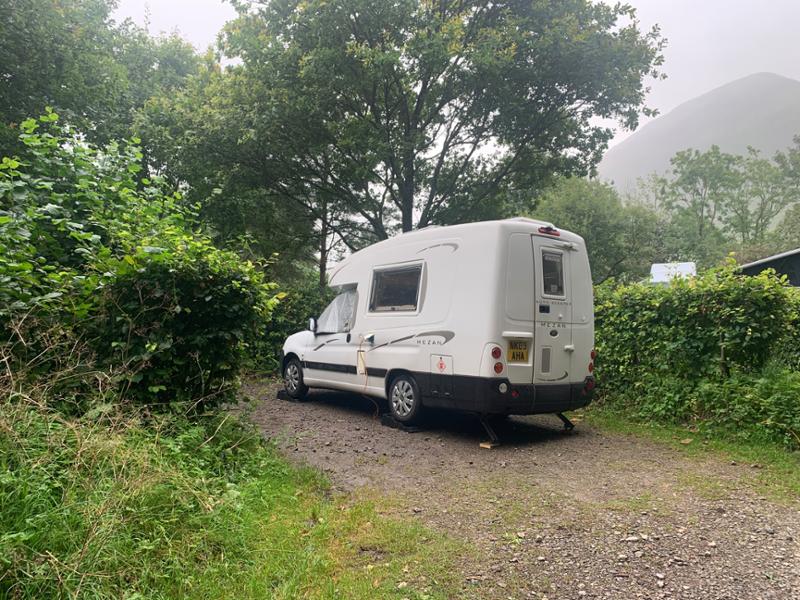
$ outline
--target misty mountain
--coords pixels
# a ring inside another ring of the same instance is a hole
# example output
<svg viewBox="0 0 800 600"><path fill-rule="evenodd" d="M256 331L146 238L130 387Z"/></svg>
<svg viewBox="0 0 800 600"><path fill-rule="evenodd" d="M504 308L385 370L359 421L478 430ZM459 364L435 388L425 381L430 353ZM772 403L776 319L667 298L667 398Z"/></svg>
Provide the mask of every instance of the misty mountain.
<svg viewBox="0 0 800 600"><path fill-rule="evenodd" d="M682 104L670 112L652 121L621 143L609 150L598 167L600 178L614 183L618 190L624 192L635 188L637 179L653 172L664 173L670 166L669 160L676 152L689 148L705 150L716 143L725 153L744 154L750 145L758 149L767 156L791 146L794 135L800 134L800 82L771 73L757 73L729 83Z"/></svg>

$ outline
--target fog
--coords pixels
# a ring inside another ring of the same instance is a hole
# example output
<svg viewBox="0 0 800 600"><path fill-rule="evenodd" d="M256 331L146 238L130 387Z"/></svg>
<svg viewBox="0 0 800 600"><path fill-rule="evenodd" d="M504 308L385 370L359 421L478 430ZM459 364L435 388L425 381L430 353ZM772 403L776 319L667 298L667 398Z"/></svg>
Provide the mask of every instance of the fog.
<svg viewBox="0 0 800 600"><path fill-rule="evenodd" d="M792 0L634 0L630 3L636 7L642 26L649 28L657 22L669 43L664 51L666 80L650 82L649 104L664 113L685 101L726 83L753 73L768 71L800 80L800 44L797 40L797 26L800 21L800 2Z"/></svg>

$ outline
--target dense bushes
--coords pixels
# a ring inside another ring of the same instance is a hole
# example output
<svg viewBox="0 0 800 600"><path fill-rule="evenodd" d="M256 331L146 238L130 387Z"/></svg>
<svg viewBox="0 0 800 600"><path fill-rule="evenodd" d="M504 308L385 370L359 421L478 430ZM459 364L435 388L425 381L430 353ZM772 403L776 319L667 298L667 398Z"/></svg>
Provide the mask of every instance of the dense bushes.
<svg viewBox="0 0 800 600"><path fill-rule="evenodd" d="M737 274L732 265L691 279L674 281L666 287L638 284L622 286L600 286L596 291L597 363L602 400L633 409L642 417L667 422L685 422L727 428L739 435L765 435L793 446L800 446L800 378L791 368L797 364L800 350L789 341L795 332L797 298L795 292L771 272L748 278Z"/></svg>
<svg viewBox="0 0 800 600"><path fill-rule="evenodd" d="M274 373L278 371L280 367L279 362L280 352L287 337L294 333L307 329L309 317L318 317L327 305L333 298L333 294L328 288L321 290L316 277L310 277L304 284L292 286L282 291L280 295L280 302L274 306L271 312L269 324L254 346L253 360L255 368Z"/></svg>
<svg viewBox="0 0 800 600"><path fill-rule="evenodd" d="M800 288L790 288L788 291L788 308L787 317L785 321L783 333L775 343L773 349L773 359L779 364L796 371L800 371Z"/></svg>
<svg viewBox="0 0 800 600"><path fill-rule="evenodd" d="M362 501L339 505L331 501L318 474L289 466L261 437L232 414L206 409L233 396L243 360L264 337L277 296L257 268L216 247L197 228L192 210L157 180L140 176L141 155L133 143L97 149L57 126L57 116L51 114L22 124L25 155L0 162L0 598L234 598L363 597L393 593L400 579L386 578L379 591L358 547L384 547L387 571L398 574L407 563L428 563L429 532L388 523ZM285 330L310 309L311 299L291 296L274 323ZM402 550L389 554L398 539ZM449 554L432 548L437 558Z"/></svg>
<svg viewBox="0 0 800 600"><path fill-rule="evenodd" d="M231 581L257 557L264 532L254 526L276 504L286 512L295 510L299 477L262 442L259 435L236 424L236 420L204 409L232 397L248 344L262 334L275 298L260 272L234 254L216 249L197 227L192 210L158 180L140 176L142 156L134 142L95 148L59 125L56 114L21 123L24 155L0 162L0 505L0 598L97 597L156 598L206 595L202 582ZM278 541L288 533L274 530Z"/></svg>
<svg viewBox="0 0 800 600"><path fill-rule="evenodd" d="M32 377L53 369L54 349L47 346L45 330L61 339L71 336L83 350L83 369L101 371L117 398L160 405L178 401L202 407L231 398L247 345L261 335L275 300L261 273L234 254L215 248L198 228L191 208L183 205L180 194L169 191L160 180L140 177L142 155L134 142L98 148L85 144L80 137L58 126L56 115L50 112L39 120L28 119L21 126L25 153L21 158L4 159L0 167L0 330L10 367ZM49 396L60 399L57 388Z"/></svg>
<svg viewBox="0 0 800 600"><path fill-rule="evenodd" d="M148 248L124 256L115 269L113 278L104 285L100 297L99 315L95 325L97 332L97 353L103 363L125 365L126 380L120 390L122 397L143 402L191 402L206 407L231 398L236 380L247 355L247 344L261 336L268 308L259 275L252 266L240 263L234 256L216 249L205 240L186 237L170 248Z"/></svg>

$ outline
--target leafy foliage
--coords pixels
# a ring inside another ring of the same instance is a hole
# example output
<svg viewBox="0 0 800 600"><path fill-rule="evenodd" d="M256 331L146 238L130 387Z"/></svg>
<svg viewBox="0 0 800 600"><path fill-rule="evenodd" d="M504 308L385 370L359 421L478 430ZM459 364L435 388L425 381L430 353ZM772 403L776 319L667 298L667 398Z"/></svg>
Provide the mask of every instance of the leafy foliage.
<svg viewBox="0 0 800 600"><path fill-rule="evenodd" d="M603 397L609 401L633 407L644 417L667 422L697 421L750 432L762 430L791 445L799 444L796 416L799 402L796 377L779 363L769 362L778 356L781 342L787 334L787 326L796 319L795 301L784 281L769 271L754 277L740 276L731 265L688 280L674 280L669 286L633 285L599 287L596 294L597 366Z"/></svg>
<svg viewBox="0 0 800 600"><path fill-rule="evenodd" d="M32 114L40 114L49 105L61 112L63 119L80 129L91 140L102 143L129 135L135 111L152 95L168 93L181 85L185 76L196 68L198 60L192 46L178 37L151 38L146 32L129 22L117 25L109 17L116 3L112 0L7 0L0 15L0 54L3 58L0 80L0 155L7 155L18 149L17 138L20 123Z"/></svg>
<svg viewBox="0 0 800 600"><path fill-rule="evenodd" d="M298 274L297 266L312 262L317 238L313 228L317 217L298 204L272 192L269 187L273 176L261 163L272 150L269 140L253 140L254 131L246 129L243 119L260 101L256 90L249 90L241 80L243 74L233 71L224 71L208 56L180 91L149 99L136 116L135 131L148 142L149 157L162 176L174 186L186 187L186 201L198 205L200 219L209 224L209 233L220 246L230 247L249 259L263 259L278 254L281 259L271 264L271 273L284 280L293 280Z"/></svg>
<svg viewBox="0 0 800 600"><path fill-rule="evenodd" d="M253 430L231 415L204 410L231 398L248 342L265 334L269 312L277 300L261 271L232 253L217 249L198 227L196 216L161 179L141 177L141 150L132 142L96 147L61 126L53 112L23 123L23 154L3 160L0 172L0 291L3 332L0 351L0 598L84 597L168 598L181 597L329 597L336 576L336 592L349 596L393 596L408 561L430 564L430 579L448 573L446 543L430 544L430 533L382 517L365 501L338 505L324 494L325 483L316 473L291 467ZM363 555L353 549L367 544L380 549L388 561L373 573L364 569Z"/></svg>
<svg viewBox="0 0 800 600"><path fill-rule="evenodd" d="M270 314L270 321L267 329L254 345L253 359L254 365L257 369L275 373L280 371L279 357L285 341L288 336L306 329L309 317L318 317L324 309L333 298L333 294L329 288L321 289L316 281L308 279L304 285L297 285L282 289L280 302L275 305Z"/></svg>
<svg viewBox="0 0 800 600"><path fill-rule="evenodd" d="M671 159L671 171L663 177L655 174L641 183L633 199L660 212L666 224L664 235L665 240L663 260L693 260L704 266L717 266L728 251L735 251L740 262L748 262L781 251L795 248L800 242L797 232L797 214L798 187L796 150L779 153L771 160L763 157L751 147L743 157L722 152L719 147L713 146L705 151L690 149L679 152Z"/></svg>
<svg viewBox="0 0 800 600"><path fill-rule="evenodd" d="M96 350L101 363L125 365L125 381L120 390L121 398L150 403L180 403L202 409L234 398L238 376L248 353L247 345L262 335L268 312L275 300L265 301L265 287L260 281L260 275L252 265L242 264L234 254L217 250L209 241L188 235L170 239L167 247L144 246L114 262L114 277L104 285L97 317L92 325L96 330Z"/></svg>
<svg viewBox="0 0 800 600"><path fill-rule="evenodd" d="M396 213L403 231L432 223L457 222L492 198L503 183L532 188L546 173L587 169L593 164L610 131L589 125L592 115L619 119L629 126L635 124L645 96L642 81L660 63L658 31L642 34L635 20L624 26L619 21L634 17L632 10L575 0L565 3L529 3L525 2L438 4L408 0L393 4L359 0L347 2L288 2L255 7L242 3L241 19L228 27L227 48L244 61L253 85L261 87L279 116L281 129L274 132L287 151L277 158L285 169L298 158L304 170L291 169L290 186L306 179L348 203L349 209L365 218L378 238L385 238L394 225L387 217Z"/></svg>
<svg viewBox="0 0 800 600"><path fill-rule="evenodd" d="M196 227L196 217L180 205L180 195L169 191L161 180L139 179L141 151L133 142L96 148L57 124L57 114L49 112L38 121L29 119L22 123L23 157L4 160L0 172L0 244L6 251L0 261L0 296L0 318L20 366L45 349L21 340L20 320L28 323L26 331L36 339L30 323L40 324L43 331L58 323L92 344L96 364L102 369L114 364L118 397L146 402L186 401L207 403L231 399L247 342L260 331L275 300L261 273L232 253L219 250Z"/></svg>
<svg viewBox="0 0 800 600"><path fill-rule="evenodd" d="M314 249L324 275L327 256L338 241L354 250L402 229L505 215L505 201L549 181L552 173L588 172L597 161L612 130L594 125L593 117L607 117L632 128L644 107L644 80L659 69L661 40L657 30L642 32L630 7L575 0L558 3L502 2L431 3L413 0L391 3L362 0L315 2L236 2L240 17L227 25L222 50L242 63L225 69L209 61L184 92L152 100L141 114L139 125L143 138L164 141L154 144L168 173L199 187L210 184L221 191L206 208L225 238L258 231L258 244L280 239L290 248Z"/></svg>

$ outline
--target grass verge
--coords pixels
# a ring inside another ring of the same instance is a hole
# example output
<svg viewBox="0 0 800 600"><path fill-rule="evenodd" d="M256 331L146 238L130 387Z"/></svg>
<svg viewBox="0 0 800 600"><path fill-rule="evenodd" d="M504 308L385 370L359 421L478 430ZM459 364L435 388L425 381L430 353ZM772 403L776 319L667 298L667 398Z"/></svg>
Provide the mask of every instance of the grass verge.
<svg viewBox="0 0 800 600"><path fill-rule="evenodd" d="M69 419L35 405L7 403L0 405L0 598L113 597L131 600L143 598L392 598L427 599L453 597L457 588L454 564L460 548L418 525L383 514L380 498L333 497L325 479L316 471L291 466L257 434L231 417L212 417L204 424L173 417L155 420L120 416L102 423Z"/></svg>
<svg viewBox="0 0 800 600"><path fill-rule="evenodd" d="M785 502L800 502L800 452L792 451L770 440L762 440L751 434L744 441L729 431L712 428L700 430L682 426L639 421L632 413L603 406L594 406L581 412L582 418L588 423L614 432L642 436L667 444L690 456L703 456L711 452L742 464L753 466L753 480L755 489L774 500Z"/></svg>

